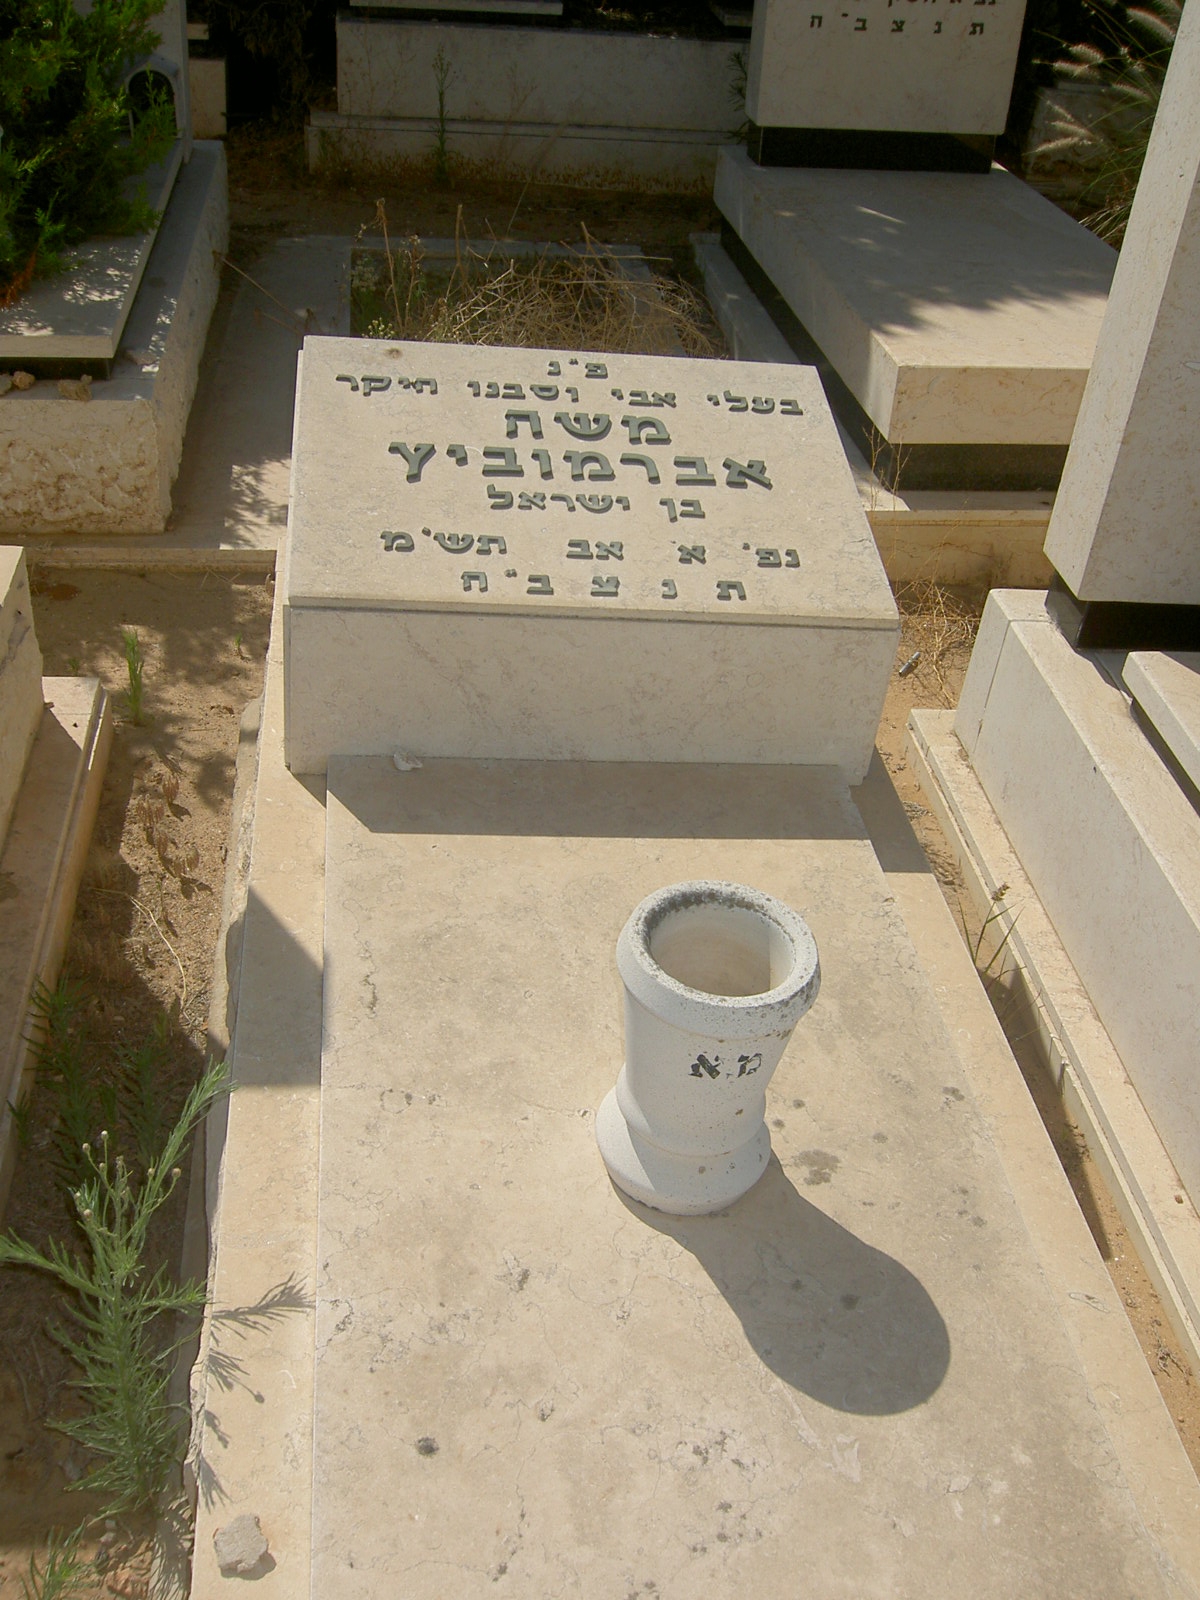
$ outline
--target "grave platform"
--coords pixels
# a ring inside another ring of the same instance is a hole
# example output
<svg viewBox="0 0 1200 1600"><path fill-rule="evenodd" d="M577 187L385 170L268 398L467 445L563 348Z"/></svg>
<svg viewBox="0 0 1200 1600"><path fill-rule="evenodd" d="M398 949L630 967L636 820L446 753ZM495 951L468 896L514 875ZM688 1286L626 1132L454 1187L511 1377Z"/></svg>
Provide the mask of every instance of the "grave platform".
<svg viewBox="0 0 1200 1600"><path fill-rule="evenodd" d="M171 509L171 494L220 275L220 258L227 242L227 188L224 148L216 141L197 143L172 192L108 377L93 381L87 401L63 396L54 379L40 379L30 388L0 395L0 535L155 534L163 532Z"/></svg>
<svg viewBox="0 0 1200 1600"><path fill-rule="evenodd" d="M268 672L230 1100L204 1365L197 1372L199 1510L192 1600L224 1594L211 1532L243 1511L259 1515L272 1551L256 1590L265 1599L446 1594L656 1592L668 1600L789 1589L797 1571L830 1596L1195 1595L1200 1571L1198 1486L946 908L878 763L856 801L830 771L439 761L401 774L388 759L334 761L328 782L291 776L283 765L281 650L277 639ZM648 889L701 871L777 891L808 918L820 944L825 987L786 1053L767 1101L775 1158L763 1182L725 1215L672 1220L621 1200L594 1149L593 1112L621 1064L620 993L612 946L626 914Z"/></svg>
<svg viewBox="0 0 1200 1600"><path fill-rule="evenodd" d="M854 781L866 771L898 637L898 614L818 381L805 368L676 359L313 339L304 345L298 390L290 533L284 581L288 760L294 772L323 773L330 754L815 763L838 767Z"/></svg>
<svg viewBox="0 0 1200 1600"><path fill-rule="evenodd" d="M821 365L831 402L866 457L890 481L909 489L1048 489L1058 482L1093 353L1117 256L1114 251L999 166L987 174L769 169L756 166L742 150L725 150L719 159L714 198L726 221L725 244L756 291L765 296L803 358Z"/></svg>

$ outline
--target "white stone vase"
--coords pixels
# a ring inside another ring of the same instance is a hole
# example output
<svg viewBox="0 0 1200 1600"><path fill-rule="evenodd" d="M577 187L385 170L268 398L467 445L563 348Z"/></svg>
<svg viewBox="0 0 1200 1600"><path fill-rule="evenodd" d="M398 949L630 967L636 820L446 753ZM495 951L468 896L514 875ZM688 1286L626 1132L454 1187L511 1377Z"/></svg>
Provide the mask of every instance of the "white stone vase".
<svg viewBox="0 0 1200 1600"><path fill-rule="evenodd" d="M726 882L698 880L663 888L636 907L617 942L617 966L624 986L625 1064L597 1114L596 1134L601 1154L616 1186L635 1199L670 1214L701 1214L721 1209L745 1193L764 1172L771 1150L765 1119L765 1090L797 1023L817 997L820 980L817 946L804 920L779 901L752 888Z"/></svg>

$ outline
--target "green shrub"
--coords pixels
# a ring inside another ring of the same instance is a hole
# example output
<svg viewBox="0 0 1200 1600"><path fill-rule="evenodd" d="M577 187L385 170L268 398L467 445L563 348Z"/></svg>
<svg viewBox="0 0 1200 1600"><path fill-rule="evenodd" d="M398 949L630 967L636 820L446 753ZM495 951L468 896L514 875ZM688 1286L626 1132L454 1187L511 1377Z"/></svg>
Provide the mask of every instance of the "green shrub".
<svg viewBox="0 0 1200 1600"><path fill-rule="evenodd" d="M159 98L134 121L122 77L130 61L151 51L158 40L149 23L163 0L96 0L87 16L77 13L72 0L0 0L0 277L0 305L16 297L34 275L60 267L62 252L91 234L132 232L151 224L154 216L144 197L130 196L129 180L165 151L175 128L170 106Z"/></svg>

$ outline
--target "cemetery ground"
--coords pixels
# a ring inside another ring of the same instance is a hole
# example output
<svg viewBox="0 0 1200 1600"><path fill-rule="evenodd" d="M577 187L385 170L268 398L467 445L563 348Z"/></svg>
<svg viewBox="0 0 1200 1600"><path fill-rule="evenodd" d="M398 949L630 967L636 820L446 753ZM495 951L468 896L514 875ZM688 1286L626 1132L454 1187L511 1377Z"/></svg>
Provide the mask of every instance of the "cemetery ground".
<svg viewBox="0 0 1200 1600"><path fill-rule="evenodd" d="M90 673L100 676L114 700L116 731L91 852L78 902L65 971L78 993L77 1018L99 1072L115 1073L122 1054L159 1037L156 1113L166 1128L205 1061L212 982L218 950L242 712L259 695L271 616L273 581L258 573L56 567L36 556L32 563L35 621L47 674ZM283 136L230 139L231 265L253 277L255 260L277 238L306 234L353 235L372 222L380 196L399 235L501 237L579 242L583 224L593 239L638 245L683 270L690 232L715 226L715 211L706 197L674 199L475 182L438 189L421 180L357 190L306 176L298 140ZM104 1517L96 1500L74 1490L87 1461L68 1439L45 1426L79 1405L68 1360L46 1330L56 1315L57 1291L43 1279L9 1268L0 1278L0 1596L21 1596L32 1553L44 1551L50 1534L92 1518L80 1550L94 1572L78 1594L149 1594L149 1523ZM910 583L898 595L904 627L879 731L878 748L969 944L977 948L979 918L969 909L950 854L905 763L905 726L910 709L956 703L984 595ZM1032 1091L1193 1464L1200 1467L1200 1394L1081 1139L1031 1059L1023 1064ZM55 1160L61 1103L48 1076L30 1103L24 1148L5 1225L34 1240L70 1235L70 1214ZM186 1183L181 1184L154 1245L162 1260L175 1265L182 1245ZM144 716L133 717L123 633L136 632L144 665ZM222 291L226 307L237 272L229 270ZM264 299L263 316L280 314Z"/></svg>

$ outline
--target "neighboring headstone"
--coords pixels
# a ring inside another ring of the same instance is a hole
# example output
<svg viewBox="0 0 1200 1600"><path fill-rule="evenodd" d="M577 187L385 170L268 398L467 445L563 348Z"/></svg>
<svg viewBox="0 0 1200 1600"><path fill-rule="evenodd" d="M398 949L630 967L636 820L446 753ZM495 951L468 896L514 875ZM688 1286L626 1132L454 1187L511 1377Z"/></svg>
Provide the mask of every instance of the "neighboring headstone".
<svg viewBox="0 0 1200 1600"><path fill-rule="evenodd" d="M0 847L4 841L27 761L42 717L42 658L34 630L31 599L23 549L0 546Z"/></svg>
<svg viewBox="0 0 1200 1600"><path fill-rule="evenodd" d="M563 10L562 0L350 0L353 6L370 5L374 8L440 14L470 13L512 17L523 21L531 16L560 17Z"/></svg>
<svg viewBox="0 0 1200 1600"><path fill-rule="evenodd" d="M1133 651L1126 659L1122 677L1141 713L1192 785L1200 792L1200 654Z"/></svg>
<svg viewBox="0 0 1200 1600"><path fill-rule="evenodd" d="M285 596L288 763L295 772L324 772L330 753L566 759L785 762L835 765L857 781L866 772L899 629L890 590L817 379L808 369L657 357L307 339L298 390Z"/></svg>
<svg viewBox="0 0 1200 1600"><path fill-rule="evenodd" d="M1022 26L1025 0L840 0L832 5L819 0L756 0L748 66L746 106L751 127L750 152L764 163L852 167L930 167L988 171L992 141L1005 127Z"/></svg>
<svg viewBox="0 0 1200 1600"><path fill-rule="evenodd" d="M1077 424L1045 548L1073 596L1085 607L1122 606L1126 611L1079 617L1075 635L1081 641L1130 646L1160 642L1168 647L1196 647L1200 611L1181 621L1179 633L1155 636L1153 619L1128 611L1128 606L1200 607L1200 351L1200 139L1200 8L1184 11Z"/></svg>
<svg viewBox="0 0 1200 1600"><path fill-rule="evenodd" d="M736 75L737 38L697 38L544 25L535 17L517 15L499 25L466 15L461 20L372 7L369 13L344 9L337 18L337 109L311 111L306 127L307 156L312 169L375 169L397 160L427 165L443 145L448 160L484 164L490 172L591 186L708 190L718 149L734 136L742 113L732 89Z"/></svg>

